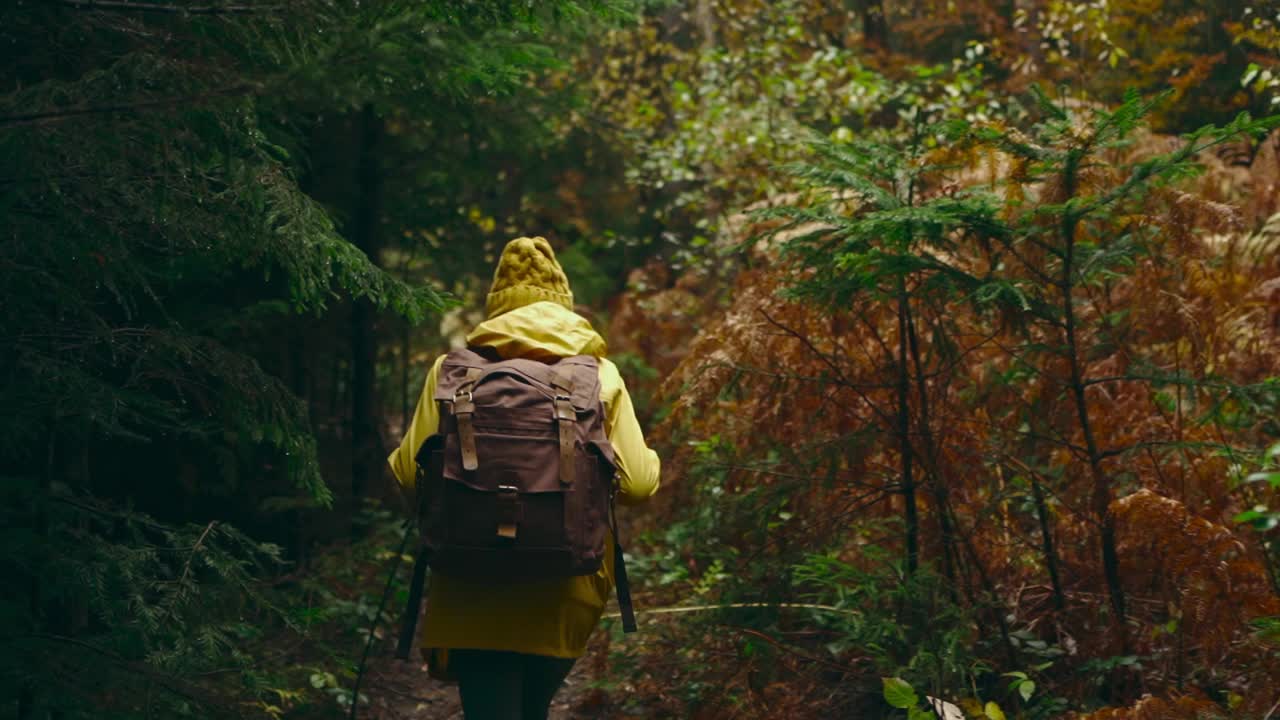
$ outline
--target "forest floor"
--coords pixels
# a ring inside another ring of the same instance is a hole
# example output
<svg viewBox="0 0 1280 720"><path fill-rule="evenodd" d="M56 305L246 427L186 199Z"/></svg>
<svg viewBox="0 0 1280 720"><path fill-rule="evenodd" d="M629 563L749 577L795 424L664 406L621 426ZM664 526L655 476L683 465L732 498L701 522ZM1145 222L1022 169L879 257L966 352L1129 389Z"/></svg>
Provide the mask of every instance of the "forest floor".
<svg viewBox="0 0 1280 720"><path fill-rule="evenodd" d="M370 704L364 716L372 720L403 720L408 719L459 720L463 718L456 685L429 678L425 664L385 659L370 674L367 696ZM549 716L549 720L576 720L593 716L576 711L589 688L590 679L587 663L578 662L553 702Z"/></svg>
<svg viewBox="0 0 1280 720"><path fill-rule="evenodd" d="M369 703L359 716L368 720L462 720L463 716L456 684L436 680L429 676L416 644L411 654L412 661L400 661L393 657L393 641L388 638L377 657L371 657L366 682L366 690L362 690ZM594 654L607 651L594 642L587 655L576 664L552 703L549 720L577 720L599 716L594 712L582 710L591 687Z"/></svg>

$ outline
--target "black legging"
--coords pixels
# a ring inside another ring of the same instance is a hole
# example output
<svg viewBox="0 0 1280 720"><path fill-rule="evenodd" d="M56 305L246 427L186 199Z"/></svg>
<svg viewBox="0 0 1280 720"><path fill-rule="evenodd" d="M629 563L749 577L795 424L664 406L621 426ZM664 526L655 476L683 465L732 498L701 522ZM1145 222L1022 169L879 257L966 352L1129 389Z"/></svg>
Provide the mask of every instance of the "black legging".
<svg viewBox="0 0 1280 720"><path fill-rule="evenodd" d="M575 660L536 655L498 651L457 649L449 652L449 665L458 682L465 720L545 720L553 698L574 664Z"/></svg>

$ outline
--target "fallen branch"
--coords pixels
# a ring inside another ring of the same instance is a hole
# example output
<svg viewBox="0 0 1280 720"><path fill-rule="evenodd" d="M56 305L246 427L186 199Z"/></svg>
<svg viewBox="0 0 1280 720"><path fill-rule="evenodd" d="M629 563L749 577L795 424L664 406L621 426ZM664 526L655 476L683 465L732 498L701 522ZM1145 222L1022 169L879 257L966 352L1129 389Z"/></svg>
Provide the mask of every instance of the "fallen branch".
<svg viewBox="0 0 1280 720"><path fill-rule="evenodd" d="M739 603L712 604L693 606L677 606L662 608L644 609L640 608L636 609L636 614L655 615L680 614L710 610L752 608L779 609L798 609L815 610L853 616L861 615L860 611L826 605L802 603L782 603L743 602ZM609 619L616 619L621 617L620 613L609 613L602 617Z"/></svg>
<svg viewBox="0 0 1280 720"><path fill-rule="evenodd" d="M856 673L855 669L829 660L811 655L793 647L787 645L761 632L747 628L734 627L738 632L762 639L777 649L805 660L819 664L848 673ZM866 658L854 658L859 661Z"/></svg>

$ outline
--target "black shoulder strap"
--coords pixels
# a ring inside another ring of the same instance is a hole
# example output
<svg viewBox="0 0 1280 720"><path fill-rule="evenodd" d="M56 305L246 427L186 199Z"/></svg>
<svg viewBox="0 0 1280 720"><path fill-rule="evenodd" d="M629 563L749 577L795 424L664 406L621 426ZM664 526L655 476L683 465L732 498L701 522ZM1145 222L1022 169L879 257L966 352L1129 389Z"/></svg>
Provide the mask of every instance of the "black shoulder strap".
<svg viewBox="0 0 1280 720"><path fill-rule="evenodd" d="M624 552L619 535L614 505L611 498L610 511L610 526L614 542L615 578L617 597L624 633L636 632L637 628L629 581L626 570Z"/></svg>
<svg viewBox="0 0 1280 720"><path fill-rule="evenodd" d="M421 608L426 576L426 572L430 557L429 547L423 546L419 551L413 569L413 573L410 585L408 602L402 622L396 653L396 658L408 661L413 641Z"/></svg>
<svg viewBox="0 0 1280 720"><path fill-rule="evenodd" d="M408 660L421 609L427 569L431 555L429 546L425 542L421 542L414 564L407 605L401 623L401 631L397 645L396 658L403 660ZM434 484L440 481L443 471L438 451L443 437L437 434L428 438L420 448L415 458L418 470L415 483L416 497L415 519L420 531L424 522L423 515L433 501Z"/></svg>

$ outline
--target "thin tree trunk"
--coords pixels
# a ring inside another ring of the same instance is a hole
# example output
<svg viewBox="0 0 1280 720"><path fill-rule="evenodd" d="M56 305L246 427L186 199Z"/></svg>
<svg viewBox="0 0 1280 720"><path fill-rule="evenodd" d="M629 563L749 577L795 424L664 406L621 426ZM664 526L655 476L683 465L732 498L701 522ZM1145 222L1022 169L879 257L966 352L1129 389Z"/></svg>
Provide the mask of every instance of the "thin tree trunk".
<svg viewBox="0 0 1280 720"><path fill-rule="evenodd" d="M918 515L913 463L913 451L910 434L910 381L908 363L908 342L909 303L904 278L898 278L898 345L897 368L898 372L897 395L897 430L899 435L901 462L901 492L904 498L904 514L907 570L909 574L914 574L918 567L919 541Z"/></svg>
<svg viewBox="0 0 1280 720"><path fill-rule="evenodd" d="M962 541L962 546L970 557L970 561L977 572L984 591L995 606L994 618L1000 633L1010 667L1017 667L1019 663L1017 651L1012 642L1007 617L1007 609L988 573L986 568L973 545L972 537L960 531L958 534ZM949 512L949 508L942 511Z"/></svg>
<svg viewBox="0 0 1280 720"><path fill-rule="evenodd" d="M1058 560L1054 544L1051 519L1049 515L1040 484L1035 478L1031 476L1030 481L1042 537L1042 549L1051 583L1055 608L1059 611L1066 610L1065 595L1061 586L1058 568Z"/></svg>
<svg viewBox="0 0 1280 720"><path fill-rule="evenodd" d="M713 0L698 0L695 9L695 21L702 39L702 49L707 50L714 47L716 43L715 20Z"/></svg>
<svg viewBox="0 0 1280 720"><path fill-rule="evenodd" d="M56 481L58 454L57 433L48 433L45 464L41 476L40 493L46 497L51 494ZM27 720L34 717L36 698L34 684L28 680L23 680L19 687L16 703L16 719ZM32 618L42 618L43 595L39 572L33 572L29 575L28 592L28 607ZM48 542L49 522L45 502L37 502L34 507L34 534Z"/></svg>
<svg viewBox="0 0 1280 720"><path fill-rule="evenodd" d="M905 311L910 353L915 377L919 407L917 423L925 457L927 478L936 505L942 546L943 576L948 580L947 587L952 599L956 599L955 552L954 532L947 509L949 505L949 492L941 476L938 451L932 431L927 381L915 326L916 322L908 300Z"/></svg>
<svg viewBox="0 0 1280 720"><path fill-rule="evenodd" d="M1092 483L1091 505L1096 519L1100 525L1100 539L1104 571L1112 608L1115 614L1122 652L1127 651L1126 604L1120 577L1116 544L1115 519L1110 509L1111 493L1110 481L1103 467L1087 405L1085 373L1080 360L1073 293L1074 285L1074 252L1079 219L1072 210L1067 210L1062 219L1060 229L1063 245L1063 272L1060 286L1063 295L1064 335L1070 371L1070 387L1076 409L1077 419L1084 438ZM1063 186L1065 198L1073 198L1076 191L1079 155L1070 155L1063 170Z"/></svg>
<svg viewBox="0 0 1280 720"><path fill-rule="evenodd" d="M862 5L863 35L865 44L872 49L880 51L889 50L889 33L883 0L864 0Z"/></svg>

